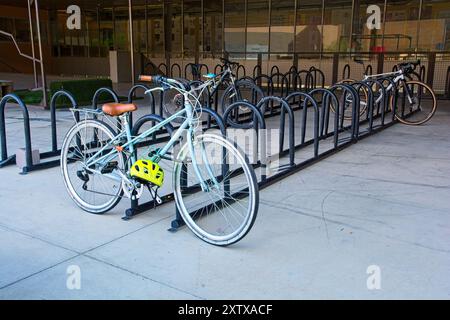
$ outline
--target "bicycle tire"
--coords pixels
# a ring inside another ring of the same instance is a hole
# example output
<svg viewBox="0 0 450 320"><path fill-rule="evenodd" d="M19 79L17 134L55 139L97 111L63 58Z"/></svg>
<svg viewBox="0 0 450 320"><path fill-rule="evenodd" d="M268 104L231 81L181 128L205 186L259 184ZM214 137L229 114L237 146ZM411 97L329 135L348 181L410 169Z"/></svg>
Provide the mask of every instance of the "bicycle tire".
<svg viewBox="0 0 450 320"><path fill-rule="evenodd" d="M124 192L121 184L114 197L111 193L111 200L107 201L102 205L93 205L84 200L76 190L74 185L69 177L68 167L69 161L70 144L76 136L77 132L83 129L87 131L87 127L91 127L96 132L102 131L107 134L107 138L113 139L116 135L113 129L107 124L99 120L94 119L88 120L75 124L66 135L61 150L61 156L60 160L61 166L61 171L66 189L72 199L80 208L89 213L101 215L113 209L120 201ZM122 153L117 153L119 162L119 165L126 166L126 159ZM86 173L85 176L88 176L93 173ZM81 148L78 152L82 153ZM78 170L77 173L82 170ZM90 191L94 193L96 191ZM103 195L100 194L99 197Z"/></svg>
<svg viewBox="0 0 450 320"><path fill-rule="evenodd" d="M215 143L219 150L226 150L236 156L239 163L232 162L242 173L247 184L243 185L244 189L237 192L241 194L248 192L248 197L249 203L247 207L241 203L237 203L234 198L235 194L231 189L234 186L239 185L236 180L231 181L231 179L239 179L227 172L225 177L218 178L221 171L214 172L209 164L209 159L202 159L209 167L201 174L208 174L208 169L219 181L219 189L212 188L208 191L204 191L200 188L197 188L197 192L193 194L190 191L183 195L182 185L182 181L186 181L186 185L192 187L192 185L198 184L198 177L187 166L189 162L188 157L192 156L187 144L181 149L174 167L174 172L173 177L175 200L177 206L183 219L190 230L200 239L210 244L217 246L228 246L236 243L243 239L251 230L255 222L257 216L259 205L259 188L254 170L245 154L241 151L232 143L226 139L220 136L209 134L203 134L195 137L195 143L199 143L202 147L207 142ZM241 215L236 215L237 210L245 209L246 213L237 229L230 232L230 234L220 235L215 234L206 228L211 228L218 233L221 230L226 231L231 224L225 215L228 211L230 220L241 217ZM217 220L224 220L229 225L217 227ZM227 177L230 177L230 188L227 194L225 185ZM210 183L213 179L209 173L209 179L204 179L205 183ZM233 206L232 210L226 211L221 210L230 204L229 209ZM189 184L188 172L190 172L193 179ZM223 165L219 163L219 168ZM212 218L216 220L206 220ZM218 193L213 194L214 190ZM203 201L203 195L206 201ZM188 201L191 196L191 202ZM204 209L209 206L210 209ZM204 207L203 205L209 203ZM185 171L182 170L186 167Z"/></svg>
<svg viewBox="0 0 450 320"><path fill-rule="evenodd" d="M364 93L366 103L364 107L364 108L359 107L360 113L360 119L368 110L367 111L368 106L368 102L369 96L368 98L367 88L364 87L363 91ZM348 78L350 79L345 79L338 82L337 84L351 84L357 81L354 79L352 79ZM345 110L344 112L344 120L352 120L352 116L345 115ZM336 111L333 105L331 103L330 108L330 110L335 113Z"/></svg>
<svg viewBox="0 0 450 320"><path fill-rule="evenodd" d="M397 107L395 116L398 121L406 125L411 125L416 126L424 124L429 121L430 121L436 112L437 108L437 99L435 94L432 88L426 84L420 81L413 80L411 81L407 81L401 84L402 86L406 84L407 85L418 85L419 87L423 87L430 92L432 100L432 105L431 110L425 118L421 120L417 121L411 121L409 117L407 116L400 115ZM393 109L395 102L395 95L391 95L390 102L391 110Z"/></svg>

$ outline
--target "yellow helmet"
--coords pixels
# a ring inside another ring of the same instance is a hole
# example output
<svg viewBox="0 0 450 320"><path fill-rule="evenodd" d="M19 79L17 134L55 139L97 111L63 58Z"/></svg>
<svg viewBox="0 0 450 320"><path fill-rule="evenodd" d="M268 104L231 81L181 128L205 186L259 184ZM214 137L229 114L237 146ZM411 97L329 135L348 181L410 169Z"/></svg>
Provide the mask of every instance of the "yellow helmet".
<svg viewBox="0 0 450 320"><path fill-rule="evenodd" d="M135 178L144 182L149 182L159 187L163 186L164 180L164 172L159 165L149 160L138 160L131 168L130 173L131 177Z"/></svg>

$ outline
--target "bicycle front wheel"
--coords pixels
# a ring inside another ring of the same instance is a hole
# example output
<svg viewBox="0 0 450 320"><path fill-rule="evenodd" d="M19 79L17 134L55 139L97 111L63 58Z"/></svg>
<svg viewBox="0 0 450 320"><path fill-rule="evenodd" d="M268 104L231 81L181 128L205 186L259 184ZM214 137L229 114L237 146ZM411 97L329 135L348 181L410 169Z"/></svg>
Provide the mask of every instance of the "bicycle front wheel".
<svg viewBox="0 0 450 320"><path fill-rule="evenodd" d="M398 89L398 94L391 97L391 106L396 105L396 118L402 123L409 125L420 125L429 121L435 113L437 108L437 100L434 91L427 85L419 81L409 81L402 83Z"/></svg>
<svg viewBox="0 0 450 320"><path fill-rule="evenodd" d="M259 205L259 191L255 174L245 155L230 142L220 136L208 134L196 136L193 142L193 151L187 143L180 152L174 168L174 184L176 204L186 224L194 234L207 243L219 246L226 246L236 243L246 236L255 222Z"/></svg>

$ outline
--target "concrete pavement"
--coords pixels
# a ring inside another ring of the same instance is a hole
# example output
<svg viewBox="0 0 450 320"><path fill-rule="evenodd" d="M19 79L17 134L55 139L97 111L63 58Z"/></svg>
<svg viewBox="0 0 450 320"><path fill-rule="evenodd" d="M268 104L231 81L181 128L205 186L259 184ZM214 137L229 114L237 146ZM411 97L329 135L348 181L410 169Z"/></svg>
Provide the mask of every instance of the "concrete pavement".
<svg viewBox="0 0 450 320"><path fill-rule="evenodd" d="M316 299L339 299L450 298L450 111L443 107L430 123L421 127L394 126L351 147L261 192L260 212L254 228L242 242L229 248L216 248L201 242L186 228L175 234L167 232L174 210L174 204L169 204L155 211L150 211L128 222L119 219L129 204L125 200L112 212L103 216L90 215L79 210L68 197L58 168L34 172L26 176L19 175L16 166L0 169L0 299ZM81 270L81 290L70 290L67 285L72 265ZM369 290L367 284L372 278L368 271L379 270L381 290Z"/></svg>

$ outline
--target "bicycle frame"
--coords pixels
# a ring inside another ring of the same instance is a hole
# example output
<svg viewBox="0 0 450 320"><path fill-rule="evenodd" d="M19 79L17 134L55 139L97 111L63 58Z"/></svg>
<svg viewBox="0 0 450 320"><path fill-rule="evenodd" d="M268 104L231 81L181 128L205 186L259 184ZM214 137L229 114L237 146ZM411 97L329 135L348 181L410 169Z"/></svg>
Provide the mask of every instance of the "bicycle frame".
<svg viewBox="0 0 450 320"><path fill-rule="evenodd" d="M399 71L387 73L378 74L370 75L365 75L364 77L364 81L370 80L373 79L391 77L395 77L391 80L397 85L400 81L405 83L405 78L404 74L402 70L399 70ZM409 103L412 103L411 93L407 85L403 86L406 90L407 96ZM391 82L387 88L386 87L386 92L391 92L394 88ZM380 97L374 102L379 103L383 100L383 98L381 94Z"/></svg>
<svg viewBox="0 0 450 320"><path fill-rule="evenodd" d="M223 84L226 78L229 77L233 86L235 86L235 78L230 67L227 67L225 71L224 71L219 75L215 76L221 78L217 81L214 80L216 79L211 79L205 82L201 85L193 89L192 90L196 92L200 92L198 96L202 96L205 90L210 88L210 86L212 90L210 93L211 96L215 94L219 88L220 85Z"/></svg>
<svg viewBox="0 0 450 320"><path fill-rule="evenodd" d="M122 150L127 150L131 155L132 164L137 161L135 154L135 146L173 121L178 118L184 117L186 119L172 136L167 144L163 148L158 150L150 160L157 163L168 154L169 150L175 145L187 129L188 137L187 141L190 153L195 154L193 141L194 133L193 119L194 115L194 108L188 99L185 103L185 108L136 137L132 137L127 115L121 117L125 130L116 136L106 145L94 154L85 165L88 170L93 172L100 173L90 167L98 164L103 166L112 160L119 151L118 148ZM202 190L207 191L211 188L206 184L198 167L197 159L193 156L192 162L195 173L198 178ZM117 175L113 174L104 174L102 175L116 181L120 182L127 177L122 174ZM216 187L219 184L209 168L210 177L209 181L213 182ZM116 143L126 137L127 143L117 147ZM103 153L111 148L107 154L103 155ZM152 90L164 90L161 88L157 88Z"/></svg>

